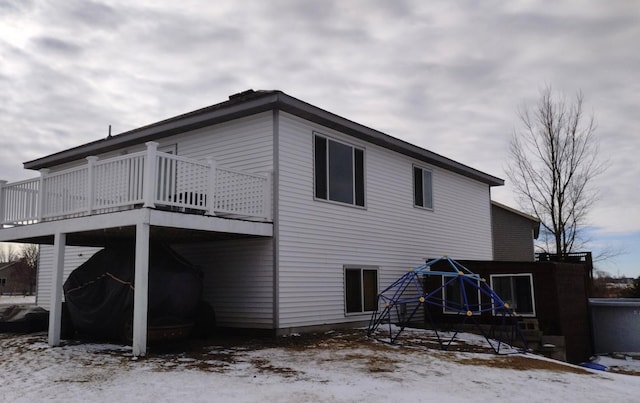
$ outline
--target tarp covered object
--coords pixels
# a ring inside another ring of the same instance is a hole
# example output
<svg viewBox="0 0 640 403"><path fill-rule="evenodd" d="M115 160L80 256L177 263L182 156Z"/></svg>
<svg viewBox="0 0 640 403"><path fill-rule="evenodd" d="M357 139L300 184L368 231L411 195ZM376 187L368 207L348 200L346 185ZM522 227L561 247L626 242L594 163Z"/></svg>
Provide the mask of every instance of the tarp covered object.
<svg viewBox="0 0 640 403"><path fill-rule="evenodd" d="M131 317L133 310L135 267L135 245L130 243L111 245L106 247L72 272L64 284L63 288L69 316L74 328L77 332L104 338L121 340L128 337L126 333L130 330ZM148 326L166 326L192 323L195 319L202 290L202 275L200 271L180 257L167 246L152 243L150 247L148 310Z"/></svg>

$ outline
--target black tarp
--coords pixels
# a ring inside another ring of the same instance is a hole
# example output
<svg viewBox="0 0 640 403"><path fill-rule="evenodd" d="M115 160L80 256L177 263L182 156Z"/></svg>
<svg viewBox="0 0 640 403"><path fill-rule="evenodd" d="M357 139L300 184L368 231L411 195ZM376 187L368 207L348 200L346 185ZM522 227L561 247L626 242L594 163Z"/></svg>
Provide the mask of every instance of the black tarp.
<svg viewBox="0 0 640 403"><path fill-rule="evenodd" d="M65 282L63 287L68 314L75 331L102 338L121 340L131 336L126 334L130 329L131 317L133 310L135 266L135 244L123 244L108 245L73 271ZM152 243L150 247L149 268L148 327L180 325L194 323L202 291L202 273L187 262L165 245Z"/></svg>

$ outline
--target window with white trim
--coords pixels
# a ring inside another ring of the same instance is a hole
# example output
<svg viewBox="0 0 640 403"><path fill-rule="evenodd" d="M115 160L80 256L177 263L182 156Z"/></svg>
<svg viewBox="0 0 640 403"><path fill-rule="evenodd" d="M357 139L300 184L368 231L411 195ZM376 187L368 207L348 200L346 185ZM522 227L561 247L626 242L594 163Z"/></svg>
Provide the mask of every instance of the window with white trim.
<svg viewBox="0 0 640 403"><path fill-rule="evenodd" d="M365 203L364 176L364 150L315 134L314 139L314 176L315 198L349 204L364 207Z"/></svg>
<svg viewBox="0 0 640 403"><path fill-rule="evenodd" d="M476 280L476 285L471 284L459 278L455 281L453 281L442 288L443 296L443 312L446 313L465 314L470 311L474 314L480 314L480 284L478 280ZM450 277L442 276L443 285L452 279Z"/></svg>
<svg viewBox="0 0 640 403"><path fill-rule="evenodd" d="M414 195L414 206L429 209L433 209L432 173L432 171L418 166L414 166L413 169Z"/></svg>
<svg viewBox="0 0 640 403"><path fill-rule="evenodd" d="M528 273L522 274L495 274L490 276L491 286L495 293L518 314L524 316L535 316L535 302L533 285L532 274ZM499 311L494 310L494 314L499 314Z"/></svg>
<svg viewBox="0 0 640 403"><path fill-rule="evenodd" d="M344 271L345 287L345 313L357 313L370 312L376 310L377 306L378 286L378 268L349 267L345 267Z"/></svg>

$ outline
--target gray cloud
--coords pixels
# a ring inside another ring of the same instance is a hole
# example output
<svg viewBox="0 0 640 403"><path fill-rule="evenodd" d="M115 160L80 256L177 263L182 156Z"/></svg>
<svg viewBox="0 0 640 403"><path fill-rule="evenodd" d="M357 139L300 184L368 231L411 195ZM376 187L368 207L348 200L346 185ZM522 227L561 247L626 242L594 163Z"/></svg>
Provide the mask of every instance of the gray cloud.
<svg viewBox="0 0 640 403"><path fill-rule="evenodd" d="M99 2L83 0L72 2L66 2L68 7L65 11L68 15L70 19L86 25L93 29L99 28L108 30L116 28L126 20L125 16L110 6Z"/></svg>
<svg viewBox="0 0 640 403"><path fill-rule="evenodd" d="M82 51L82 47L76 44L61 39L45 36L40 37L33 38L33 42L38 51L42 51L62 54L66 57L73 56L78 56Z"/></svg>
<svg viewBox="0 0 640 403"><path fill-rule="evenodd" d="M639 165L636 161L639 150L640 60L640 10L635 2L566 1L543 4L539 2L359 1L302 2L295 0L202 3L195 0L142 2L73 0L55 4L43 1L0 2L0 128L0 177L15 180L31 174L19 171L22 162L105 136L109 123L117 133L224 100L230 94L247 89L280 89L313 104L503 178L509 138L518 126L517 109L536 103L539 88L548 84L570 96L581 88L587 98L585 106L596 114L603 155L611 159L611 169L596 182L603 195L592 217L593 225L611 233L640 231ZM508 185L493 191L499 202L516 203Z"/></svg>

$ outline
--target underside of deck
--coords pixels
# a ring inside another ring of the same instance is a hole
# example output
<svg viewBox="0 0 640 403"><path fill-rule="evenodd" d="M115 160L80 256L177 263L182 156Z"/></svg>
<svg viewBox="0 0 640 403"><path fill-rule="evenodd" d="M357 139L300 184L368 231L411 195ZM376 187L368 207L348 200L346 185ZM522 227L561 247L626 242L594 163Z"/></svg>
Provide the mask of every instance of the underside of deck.
<svg viewBox="0 0 640 403"><path fill-rule="evenodd" d="M41 244L53 244L55 233L67 233L66 245L83 246L103 246L107 243L123 239L133 239L135 235L135 226L140 223L150 225L150 237L172 243L179 243L247 237L269 237L273 235L273 223L246 221L244 220L160 210L151 208L141 208L132 210L32 224L23 226L17 226L0 230L0 242L11 242Z"/></svg>
<svg viewBox="0 0 640 403"><path fill-rule="evenodd" d="M61 330L62 290L65 248L69 245L82 246L105 246L116 241L129 240L135 244L135 285L133 319L133 353L137 356L146 354L147 346L147 333L149 257L151 241L161 240L172 244L224 239L273 236L273 223L259 222L172 211L166 211L153 208L142 207L131 210L58 220L0 229L0 241L41 244L52 244L54 248L54 266L51 280L52 290L49 318L49 345L56 346L60 344Z"/></svg>

